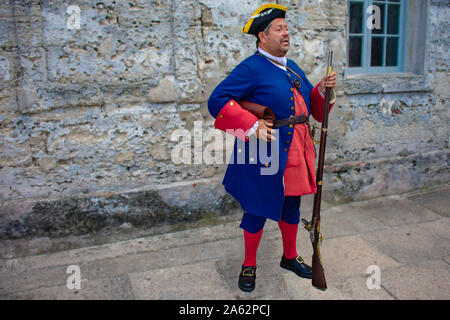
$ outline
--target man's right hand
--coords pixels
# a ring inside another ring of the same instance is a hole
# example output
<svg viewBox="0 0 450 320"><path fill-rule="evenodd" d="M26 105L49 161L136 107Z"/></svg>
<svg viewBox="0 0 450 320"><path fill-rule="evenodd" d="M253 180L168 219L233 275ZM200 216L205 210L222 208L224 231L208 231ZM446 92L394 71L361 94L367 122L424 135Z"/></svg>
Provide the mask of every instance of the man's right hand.
<svg viewBox="0 0 450 320"><path fill-rule="evenodd" d="M263 119L259 119L258 122L259 123L256 132L257 137L267 142L269 142L272 140L276 140L275 135L274 137L275 131L270 127L273 127L273 123L266 121Z"/></svg>

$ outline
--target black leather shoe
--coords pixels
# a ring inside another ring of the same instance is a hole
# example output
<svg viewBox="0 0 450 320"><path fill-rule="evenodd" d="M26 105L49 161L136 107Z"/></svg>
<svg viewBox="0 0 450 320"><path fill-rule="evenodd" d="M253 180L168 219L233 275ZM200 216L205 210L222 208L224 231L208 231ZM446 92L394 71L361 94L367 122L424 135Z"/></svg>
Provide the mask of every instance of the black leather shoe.
<svg viewBox="0 0 450 320"><path fill-rule="evenodd" d="M246 267L242 266L242 268L241 272L239 276L239 280L238 285L241 290L245 292L252 292L255 288L256 271L256 267L250 266L251 267Z"/></svg>
<svg viewBox="0 0 450 320"><path fill-rule="evenodd" d="M304 263L303 259L299 256L295 258L290 260L286 259L283 254L280 264L280 267L291 271L295 273L300 277L310 279L312 278L312 268L306 264Z"/></svg>

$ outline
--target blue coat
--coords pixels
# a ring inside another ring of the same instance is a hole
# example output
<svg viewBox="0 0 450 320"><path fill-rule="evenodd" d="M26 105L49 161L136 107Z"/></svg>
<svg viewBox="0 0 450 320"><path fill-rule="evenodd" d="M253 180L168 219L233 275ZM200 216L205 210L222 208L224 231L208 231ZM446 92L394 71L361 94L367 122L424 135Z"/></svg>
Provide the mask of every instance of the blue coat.
<svg viewBox="0 0 450 320"><path fill-rule="evenodd" d="M292 110L294 93L292 89L295 85L295 81L297 78L301 85L299 90L311 115L311 93L314 88L296 63L289 59L287 61L287 66L296 72L300 77L289 71L284 71L262 56L255 53L240 63L213 91L208 102L208 110L215 119L224 107L231 100L237 101L246 100L270 107L274 113L277 119L285 119L296 113ZM284 126L279 129L279 145L277 157L279 166L278 171L271 175L260 175L260 169L266 167L266 163L254 155L259 153L259 144L257 150L251 149L249 142L235 141L231 162L228 166L223 182L226 191L232 195L241 205L244 211L259 216L279 221L283 207L284 195L283 177L286 165L288 152L290 144L286 143L291 137L287 132L295 130L288 126ZM245 152L245 164L239 164L236 156L243 151ZM267 156L272 156L269 144ZM250 163L253 158L257 159L255 163Z"/></svg>

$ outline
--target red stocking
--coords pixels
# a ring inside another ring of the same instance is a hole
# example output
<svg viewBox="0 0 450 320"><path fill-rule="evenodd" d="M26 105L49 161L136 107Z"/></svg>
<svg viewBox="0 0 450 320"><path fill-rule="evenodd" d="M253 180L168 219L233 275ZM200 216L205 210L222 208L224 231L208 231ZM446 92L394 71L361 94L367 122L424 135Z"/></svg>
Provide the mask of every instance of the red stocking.
<svg viewBox="0 0 450 320"><path fill-rule="evenodd" d="M244 266L247 267L252 266L256 267L256 260L257 250L262 236L263 230L262 228L259 232L255 233L250 233L245 230L244 230L245 252L245 257Z"/></svg>
<svg viewBox="0 0 450 320"><path fill-rule="evenodd" d="M279 221L279 226L281 231L283 244L283 251L285 258L290 260L295 258L298 256L296 246L297 234L298 228L298 224L291 224L287 223L282 220Z"/></svg>

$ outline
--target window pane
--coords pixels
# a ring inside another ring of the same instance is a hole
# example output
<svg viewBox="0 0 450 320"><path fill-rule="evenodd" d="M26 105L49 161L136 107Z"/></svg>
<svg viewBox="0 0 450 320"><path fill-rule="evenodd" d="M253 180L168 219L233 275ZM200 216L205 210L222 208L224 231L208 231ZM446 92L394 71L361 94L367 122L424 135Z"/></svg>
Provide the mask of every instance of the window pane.
<svg viewBox="0 0 450 320"><path fill-rule="evenodd" d="M362 55L361 51L362 47L362 37L350 37L349 46L349 67L361 67L362 59Z"/></svg>
<svg viewBox="0 0 450 320"><path fill-rule="evenodd" d="M389 5L388 8L388 24L387 33L390 34L398 34L399 32L399 6L397 5Z"/></svg>
<svg viewBox="0 0 450 320"><path fill-rule="evenodd" d="M350 5L350 33L353 34L358 33L358 34L362 33L363 17L363 3L357 3L351 2Z"/></svg>
<svg viewBox="0 0 450 320"><path fill-rule="evenodd" d="M380 10L374 11L371 14L374 21L372 22L375 24L375 28L372 31L372 33L377 34L384 34L385 26L385 4L374 2L373 6L378 6ZM378 25L379 23L379 29L378 27L377 29ZM379 11L379 15L377 14Z"/></svg>
<svg viewBox="0 0 450 320"><path fill-rule="evenodd" d="M387 39L386 58L386 66L397 66L398 60L397 62L398 52L398 44L399 38L389 38Z"/></svg>
<svg viewBox="0 0 450 320"><path fill-rule="evenodd" d="M383 58L383 53L384 37L373 37L371 43L372 44L371 51L371 66L382 66Z"/></svg>

